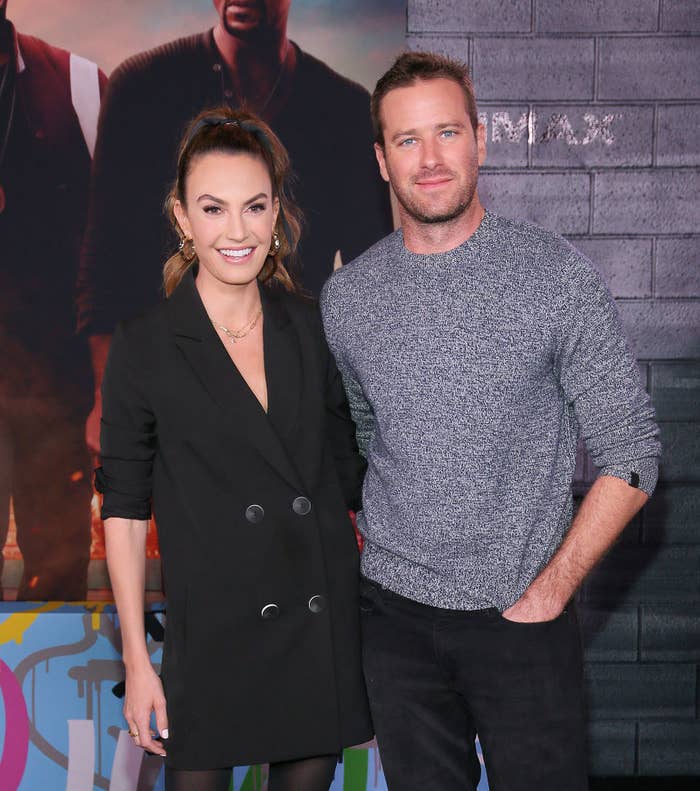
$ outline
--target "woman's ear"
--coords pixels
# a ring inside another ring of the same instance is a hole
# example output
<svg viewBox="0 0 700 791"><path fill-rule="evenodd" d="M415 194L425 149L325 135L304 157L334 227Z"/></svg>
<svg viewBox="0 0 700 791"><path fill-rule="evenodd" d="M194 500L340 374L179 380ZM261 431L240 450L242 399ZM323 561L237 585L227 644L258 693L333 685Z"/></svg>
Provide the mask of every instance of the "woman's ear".
<svg viewBox="0 0 700 791"><path fill-rule="evenodd" d="M192 238L191 227L185 209L180 200L176 200L173 206L173 212L181 231L186 238Z"/></svg>

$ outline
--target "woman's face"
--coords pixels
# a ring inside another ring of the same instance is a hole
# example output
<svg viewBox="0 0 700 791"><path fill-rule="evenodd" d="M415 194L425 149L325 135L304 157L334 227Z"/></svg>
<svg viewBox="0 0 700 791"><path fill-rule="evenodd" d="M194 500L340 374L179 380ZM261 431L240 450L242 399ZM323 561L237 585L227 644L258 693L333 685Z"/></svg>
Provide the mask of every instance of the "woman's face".
<svg viewBox="0 0 700 791"><path fill-rule="evenodd" d="M185 205L176 202L174 212L182 230L193 240L199 262L198 282L202 285L247 285L256 279L264 264L270 248L272 235L279 210L279 200L272 197L271 180L266 166L261 159L246 153L210 152L197 157L192 162L185 186Z"/></svg>

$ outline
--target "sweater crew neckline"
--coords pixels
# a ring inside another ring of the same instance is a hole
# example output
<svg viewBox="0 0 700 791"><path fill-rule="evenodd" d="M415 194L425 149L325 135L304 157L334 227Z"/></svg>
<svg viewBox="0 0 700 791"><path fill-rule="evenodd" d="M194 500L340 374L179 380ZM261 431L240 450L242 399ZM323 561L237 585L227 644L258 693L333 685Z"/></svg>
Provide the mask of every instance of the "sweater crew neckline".
<svg viewBox="0 0 700 791"><path fill-rule="evenodd" d="M400 244L400 251L405 260L414 263L422 264L437 263L457 257L463 259L464 255L468 255L473 250L479 247L483 239L487 237L496 217L486 209L481 221L473 233L464 241L460 245L445 251L433 253L415 253L405 246L402 229L398 229L398 240Z"/></svg>

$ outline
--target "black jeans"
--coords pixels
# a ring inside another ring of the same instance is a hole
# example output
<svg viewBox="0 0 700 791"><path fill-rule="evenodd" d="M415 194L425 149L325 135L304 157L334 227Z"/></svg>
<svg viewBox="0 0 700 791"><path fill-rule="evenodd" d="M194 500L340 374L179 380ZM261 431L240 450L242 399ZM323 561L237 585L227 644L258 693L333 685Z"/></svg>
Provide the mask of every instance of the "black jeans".
<svg viewBox="0 0 700 791"><path fill-rule="evenodd" d="M572 608L550 623L518 624L504 619L497 610L452 611L419 604L363 579L361 589L363 660L377 740L389 791L436 789L443 791L475 791L481 774L474 746L475 733L480 738L491 791L586 791L587 772L581 648L577 622Z"/></svg>

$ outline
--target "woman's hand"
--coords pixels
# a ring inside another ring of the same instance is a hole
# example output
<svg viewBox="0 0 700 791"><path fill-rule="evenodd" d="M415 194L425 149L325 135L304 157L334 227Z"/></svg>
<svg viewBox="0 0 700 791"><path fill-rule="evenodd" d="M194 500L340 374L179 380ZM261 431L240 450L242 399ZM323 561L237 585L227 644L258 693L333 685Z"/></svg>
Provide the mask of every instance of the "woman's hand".
<svg viewBox="0 0 700 791"><path fill-rule="evenodd" d="M161 682L150 664L136 669L127 670L126 679L126 691L123 712L129 728L129 732L133 739L135 744L150 752L163 756L167 755L161 743L155 740L150 727L151 712L155 713L156 728L162 738L168 739L168 728L165 698Z"/></svg>

